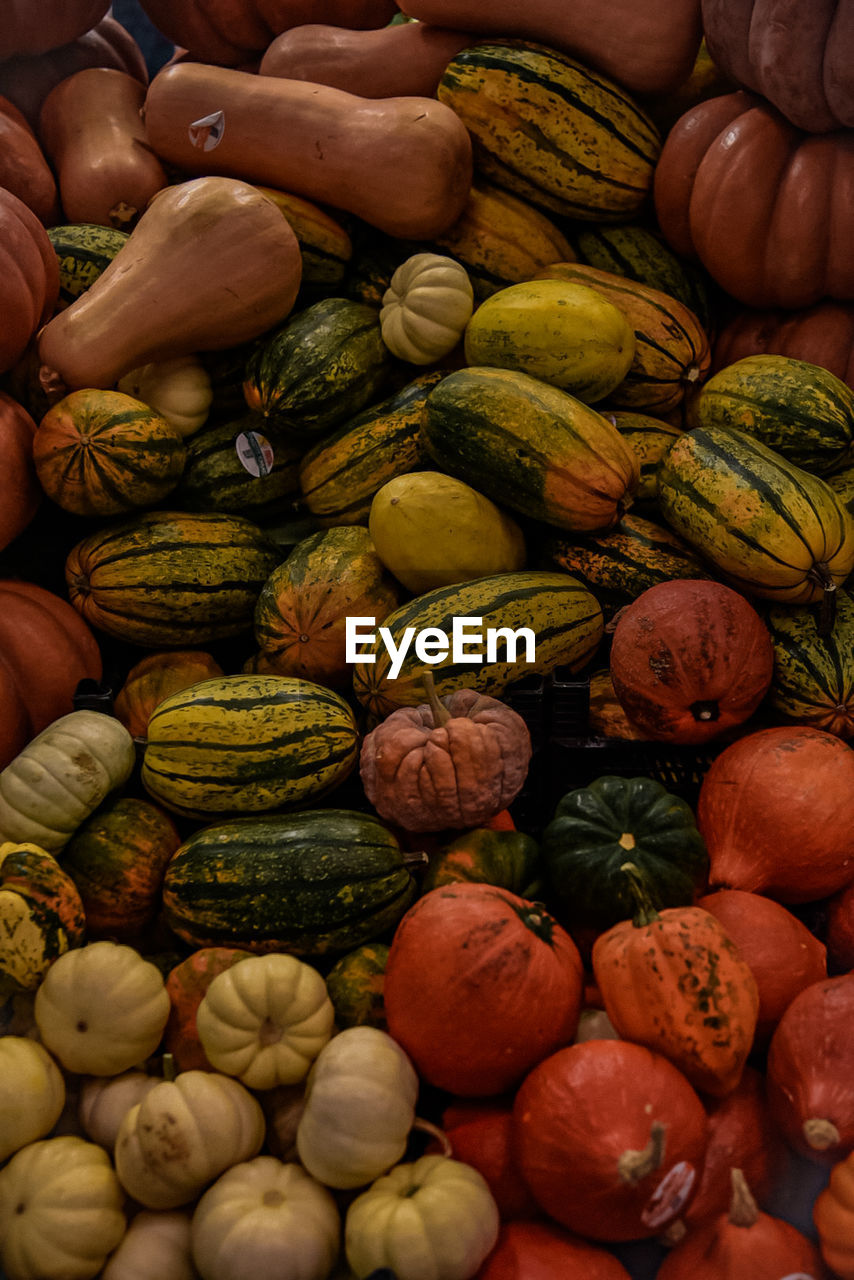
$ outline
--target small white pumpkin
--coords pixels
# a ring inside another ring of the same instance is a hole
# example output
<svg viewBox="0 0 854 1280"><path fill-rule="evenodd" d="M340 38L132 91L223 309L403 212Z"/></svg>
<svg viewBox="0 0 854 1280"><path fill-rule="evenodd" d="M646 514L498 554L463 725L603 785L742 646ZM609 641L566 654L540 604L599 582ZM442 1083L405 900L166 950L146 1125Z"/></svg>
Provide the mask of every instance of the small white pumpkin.
<svg viewBox="0 0 854 1280"><path fill-rule="evenodd" d="M284 1163L271 1156L261 1156L228 1169L202 1196L194 1212L192 1222L192 1254L202 1280L254 1280L274 1276L282 1280L327 1280L340 1251L341 1219L333 1195L294 1163Z"/></svg>
<svg viewBox="0 0 854 1280"><path fill-rule="evenodd" d="M385 1031L368 1026L357 1026L339 1031L320 1053L307 1080L305 1105L297 1130L297 1151L301 1161L312 1175L327 1186L344 1189L366 1185L402 1158L414 1119L419 1079L405 1051Z"/></svg>
<svg viewBox="0 0 854 1280"><path fill-rule="evenodd" d="M185 1210L159 1211L141 1210L135 1215L117 1249L110 1257L101 1275L102 1280L198 1280L198 1274L192 1262L191 1245L191 1214Z"/></svg>
<svg viewBox="0 0 854 1280"><path fill-rule="evenodd" d="M34 1141L16 1152L0 1172L0 1264L8 1280L91 1280L100 1272L108 1255L117 1247L125 1231L124 1196L108 1156L102 1148L73 1134Z"/></svg>
<svg viewBox="0 0 854 1280"><path fill-rule="evenodd" d="M46 1136L55 1125L63 1109L66 1093L64 1078L57 1064L44 1047L35 1040L15 1035L0 1036L0 1163L25 1145Z"/></svg>
<svg viewBox="0 0 854 1280"><path fill-rule="evenodd" d="M383 340L393 355L412 364L421 365L431 364L449 353L461 339L473 310L473 289L467 272L462 265L450 257L429 252L412 255L396 269L382 300L380 323Z"/></svg>
<svg viewBox="0 0 854 1280"><path fill-rule="evenodd" d="M117 384L118 390L143 402L169 422L185 437L197 431L207 420L213 397L210 377L197 355L187 355L140 366L124 375Z"/></svg>
<svg viewBox="0 0 854 1280"><path fill-rule="evenodd" d="M213 1068L236 1078L249 1088L263 1090L303 1080L316 1057L333 1033L334 1011L323 977L311 966L289 954L274 953L249 957L217 975L211 982L197 1010L196 1023L201 1044Z"/></svg>
<svg viewBox="0 0 854 1280"><path fill-rule="evenodd" d="M113 1151L120 1126L127 1112L143 1098L160 1080L140 1070L129 1070L118 1075L106 1077L91 1076L82 1080L78 1100L78 1117L83 1130L90 1139L103 1147L109 1152Z"/></svg>
<svg viewBox="0 0 854 1280"><path fill-rule="evenodd" d="M67 952L52 963L35 996L35 1019L43 1042L67 1071L88 1075L113 1076L139 1065L158 1048L171 1008L161 971L129 946L101 940Z"/></svg>

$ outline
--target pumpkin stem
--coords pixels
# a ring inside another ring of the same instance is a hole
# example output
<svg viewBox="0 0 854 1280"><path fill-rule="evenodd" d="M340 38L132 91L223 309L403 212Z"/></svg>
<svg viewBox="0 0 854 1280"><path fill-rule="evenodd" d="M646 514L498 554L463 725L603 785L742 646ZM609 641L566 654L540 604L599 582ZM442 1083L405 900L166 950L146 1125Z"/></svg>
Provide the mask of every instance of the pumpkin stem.
<svg viewBox="0 0 854 1280"><path fill-rule="evenodd" d="M173 1054L169 1052L165 1052L162 1056L163 1077L165 1081L172 1082L175 1080L177 1072L176 1071L175 1062Z"/></svg>
<svg viewBox="0 0 854 1280"><path fill-rule="evenodd" d="M826 1119L818 1118L810 1118L803 1123L802 1130L807 1143L813 1149L817 1151L825 1151L839 1144L840 1136L838 1129L833 1123Z"/></svg>
<svg viewBox="0 0 854 1280"><path fill-rule="evenodd" d="M661 1166L664 1156L666 1129L664 1124L655 1120L651 1125L649 1141L643 1149L639 1150L630 1149L623 1152L618 1159L618 1174L621 1182L626 1185L636 1185Z"/></svg>
<svg viewBox="0 0 854 1280"><path fill-rule="evenodd" d="M620 872L627 874L629 891L635 905L635 911L632 918L632 922L635 927L643 927L659 919L659 914L652 901L643 875L637 865L631 862L627 862L620 865Z"/></svg>
<svg viewBox="0 0 854 1280"><path fill-rule="evenodd" d="M430 707L433 715L434 727L441 727L451 719L451 714L441 702L436 694L432 671L428 670L424 674L423 681Z"/></svg>
<svg viewBox="0 0 854 1280"><path fill-rule="evenodd" d="M435 1124L420 1117L416 1117L413 1122L412 1129L422 1132L431 1136L439 1143L442 1148L441 1154L449 1158L453 1156L453 1148L450 1140L445 1132Z"/></svg>
<svg viewBox="0 0 854 1280"><path fill-rule="evenodd" d="M836 617L837 584L828 570L827 565L823 563L816 563L807 574L806 577L821 587L823 591L820 603L817 627L817 633L823 639L832 633Z"/></svg>
<svg viewBox="0 0 854 1280"><path fill-rule="evenodd" d="M416 868L426 866L429 862L429 854L424 850L411 851L405 850L402 854L402 861L407 868Z"/></svg>
<svg viewBox="0 0 854 1280"><path fill-rule="evenodd" d="M731 1168L731 1179L732 1193L729 1211L729 1220L732 1225L748 1228L752 1227L758 1219L759 1213L757 1204L751 1192L741 1169L737 1168Z"/></svg>

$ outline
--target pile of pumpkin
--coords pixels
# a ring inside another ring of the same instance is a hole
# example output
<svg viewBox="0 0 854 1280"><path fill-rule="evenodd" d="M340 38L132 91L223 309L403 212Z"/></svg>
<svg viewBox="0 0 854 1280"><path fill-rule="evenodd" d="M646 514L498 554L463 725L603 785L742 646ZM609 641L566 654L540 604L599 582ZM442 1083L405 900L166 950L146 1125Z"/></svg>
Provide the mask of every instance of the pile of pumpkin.
<svg viewBox="0 0 854 1280"><path fill-rule="evenodd" d="M100 0L13 0L0 35L0 923L0 1268L6 1280L233 1280L262 1276L474 1280L627 1276L626 1242L650 1242L660 1280L854 1275L854 857L854 607L844 587L854 565L854 279L845 236L854 103L841 6L815 5L807 33L727 0L646 5L442 0L278 5L143 0L177 54L150 82L141 51ZM561 778L509 700L519 680L565 672L590 680L592 734L711 753L695 804L650 777ZM827 1174L808 1236L774 1214L773 1189L785 1151ZM550 776L549 810L522 832L510 815L539 772ZM455 619L476 619L499 640L468 641L465 662L446 652ZM384 637L376 655L347 653L347 618Z"/></svg>

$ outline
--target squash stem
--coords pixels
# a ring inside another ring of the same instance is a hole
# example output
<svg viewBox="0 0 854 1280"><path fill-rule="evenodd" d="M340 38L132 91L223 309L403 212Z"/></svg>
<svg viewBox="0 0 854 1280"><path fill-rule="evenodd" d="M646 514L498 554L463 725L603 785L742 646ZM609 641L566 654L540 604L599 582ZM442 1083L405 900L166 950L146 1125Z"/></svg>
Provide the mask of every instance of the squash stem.
<svg viewBox="0 0 854 1280"><path fill-rule="evenodd" d="M420 1117L416 1117L413 1122L412 1129L422 1132L430 1136L439 1143L442 1149L441 1154L449 1158L453 1156L453 1148L450 1140L444 1130L431 1122Z"/></svg>
<svg viewBox="0 0 854 1280"><path fill-rule="evenodd" d="M177 1073L173 1054L169 1052L165 1052L162 1056L163 1077L165 1081L174 1082Z"/></svg>
<svg viewBox="0 0 854 1280"><path fill-rule="evenodd" d="M832 633L836 618L837 584L830 573L826 564L820 562L813 565L812 569L807 573L807 578L821 587L823 592L820 602L817 633L823 639Z"/></svg>
<svg viewBox="0 0 854 1280"><path fill-rule="evenodd" d="M732 1193L729 1211L729 1220L732 1225L747 1228L753 1227L758 1219L759 1213L758 1206L748 1186L742 1170L738 1168L731 1168L731 1179Z"/></svg>
<svg viewBox="0 0 854 1280"><path fill-rule="evenodd" d="M620 865L620 871L626 874L630 893L635 905L635 911L632 918L632 922L635 927L643 927L659 919L659 914L652 901L643 875L637 865L631 862L626 862Z"/></svg>
<svg viewBox="0 0 854 1280"><path fill-rule="evenodd" d="M433 715L434 727L440 727L444 725L452 718L450 712L441 703L436 693L432 670L427 670L424 675L423 681L427 694L428 701Z"/></svg>
<svg viewBox="0 0 854 1280"><path fill-rule="evenodd" d="M802 1130L806 1141L812 1150L819 1151L825 1151L839 1144L841 1139L840 1134L836 1126L828 1120L820 1118L809 1118L803 1123Z"/></svg>
<svg viewBox="0 0 854 1280"><path fill-rule="evenodd" d="M618 1159L618 1174L621 1182L626 1185L636 1185L661 1166L664 1156L666 1129L661 1121L653 1121L650 1131L650 1139L642 1150L625 1150Z"/></svg>

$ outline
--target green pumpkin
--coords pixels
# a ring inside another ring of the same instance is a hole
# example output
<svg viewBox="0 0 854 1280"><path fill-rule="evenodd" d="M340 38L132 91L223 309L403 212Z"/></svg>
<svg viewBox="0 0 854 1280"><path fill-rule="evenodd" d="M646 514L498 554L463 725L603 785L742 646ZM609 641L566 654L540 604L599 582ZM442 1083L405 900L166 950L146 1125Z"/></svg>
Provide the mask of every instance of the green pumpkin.
<svg viewBox="0 0 854 1280"><path fill-rule="evenodd" d="M544 870L557 912L569 925L603 930L634 915L634 901L622 865L629 860L639 867L656 909L691 904L704 883L708 865L707 851L690 806L652 779L605 776L564 795L543 834L542 851Z"/></svg>
<svg viewBox="0 0 854 1280"><path fill-rule="evenodd" d="M326 977L327 990L335 1011L335 1022L339 1029L365 1025L388 1030L383 997L385 970L390 948L384 943L372 941L363 944L344 955L333 965Z"/></svg>
<svg viewBox="0 0 854 1280"><path fill-rule="evenodd" d="M522 832L476 828L458 837L431 859L424 878L422 892L450 883L465 881L495 885L529 900L538 896L541 891L539 872L540 853L538 844L531 836Z"/></svg>

